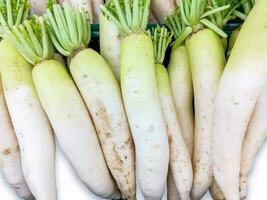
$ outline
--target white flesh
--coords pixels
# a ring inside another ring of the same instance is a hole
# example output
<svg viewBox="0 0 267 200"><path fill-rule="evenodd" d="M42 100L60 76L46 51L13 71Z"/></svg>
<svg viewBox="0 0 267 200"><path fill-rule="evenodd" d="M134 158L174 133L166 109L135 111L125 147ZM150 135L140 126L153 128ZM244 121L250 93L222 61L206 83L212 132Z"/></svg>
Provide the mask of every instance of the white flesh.
<svg viewBox="0 0 267 200"><path fill-rule="evenodd" d="M266 83L267 71L266 65L267 61L267 31L266 27L267 21L266 14L267 16L267 1L259 1L251 12L243 25L233 49L222 77L218 90L215 103L214 123L213 134L213 150L212 154L215 180L216 180L227 200L240 200L239 185L240 166L242 145L246 130L252 113L257 100L264 88Z"/></svg>
<svg viewBox="0 0 267 200"><path fill-rule="evenodd" d="M36 199L41 200L56 200L55 166L54 162L55 158L55 150L54 137L52 129L45 113L40 103L33 83L31 74L32 66L28 64L8 41L3 40L1 43L0 61L1 73L5 97L11 118L20 147L23 171L28 185Z"/></svg>
<svg viewBox="0 0 267 200"><path fill-rule="evenodd" d="M12 186L20 197L27 199L33 199L31 192L28 187L22 171L21 159L19 147L18 143L12 123L9 114L6 103L4 98L4 94L2 88L2 81L0 75L0 167L3 174L8 184Z"/></svg>
<svg viewBox="0 0 267 200"><path fill-rule="evenodd" d="M241 162L240 175L240 191L241 199L245 199L247 194L247 177L251 169L253 164L254 158L256 154L264 142L266 138L267 134L267 88L266 85L262 93L258 98L256 106L254 110L246 132L246 135L243 143L242 152Z"/></svg>

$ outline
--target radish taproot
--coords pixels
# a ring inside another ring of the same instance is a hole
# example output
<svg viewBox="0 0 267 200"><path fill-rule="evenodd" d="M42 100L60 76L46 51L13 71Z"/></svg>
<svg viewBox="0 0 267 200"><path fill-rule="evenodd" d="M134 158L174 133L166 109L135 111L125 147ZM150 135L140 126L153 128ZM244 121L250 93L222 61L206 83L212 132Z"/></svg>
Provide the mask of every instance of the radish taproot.
<svg viewBox="0 0 267 200"><path fill-rule="evenodd" d="M19 146L12 123L6 103L3 90L2 80L0 74L0 153L1 171L7 183L11 185L20 197L27 199L31 199L33 198L32 194L27 185L23 172L22 168L20 151ZM25 4L21 1L15 2L13 0L13 4L16 3L21 7L20 12L25 15L23 18L18 18L17 23L21 23L27 16L29 8L29 5ZM6 20L2 18L1 27L1 37L4 37L5 33L5 28L12 27L14 23L12 21L7 24ZM2 4L1 11L0 11L2 15L6 13L7 9L7 4L1 2ZM9 1L9 6L12 7L12 2ZM20 11L15 10L13 14L14 14Z"/></svg>
<svg viewBox="0 0 267 200"><path fill-rule="evenodd" d="M190 193L192 185L193 179L193 172L192 168L191 159L182 135L182 130L177 116L171 88L167 71L163 64L164 59L166 50L168 46L171 41L172 37L166 28L161 28L157 27L154 31L152 38L154 45L155 64L158 87L161 104L162 109L167 129L169 139L170 153L170 166L171 172L175 182L178 192L179 199L184 200L190 199Z"/></svg>
<svg viewBox="0 0 267 200"><path fill-rule="evenodd" d="M225 5L208 10L206 8L210 6L206 0L183 0L180 4L180 12L181 18L180 23L184 23L185 28L183 31L173 44L173 48L178 48L185 40L185 46L187 50L191 69L194 93L195 115L195 137L193 161L194 173L194 180L191 195L192 199L200 199L205 193L212 183L213 179L213 175L211 157L211 145L212 125L214 106L213 102L215 97L218 83L225 64L224 50L219 36L223 37L227 37L227 35L213 23L208 19L231 6Z"/></svg>
<svg viewBox="0 0 267 200"><path fill-rule="evenodd" d="M17 137L21 152L22 168L27 183L32 193L36 199L47 199L56 200L56 193L55 168L55 148L53 131L45 113L41 105L34 86L31 73L32 67L19 53L9 40L6 34L0 44L0 68L4 94L14 129ZM11 26L21 24L28 15L29 6L28 1L13 1L7 0L5 4L1 7L1 25L6 32Z"/></svg>
<svg viewBox="0 0 267 200"><path fill-rule="evenodd" d="M90 24L86 23L81 24L86 13L82 11L72 10L66 6L62 8L58 5L54 5L52 11L48 10L48 14L46 18L50 28L50 34L57 49L60 53L68 57L68 66L72 76L85 102L93 120L107 164L122 194L122 198L131 199L135 199L135 168L134 147L129 126L126 115L119 85L111 69L102 57L97 52L90 48L86 48L90 41ZM61 12L64 13L70 12L69 18L73 23L68 26L71 31L66 31L63 35L59 34L58 27L62 27L69 22L60 20L56 18L56 14ZM65 40L71 41L67 48L65 45Z"/></svg>
<svg viewBox="0 0 267 200"><path fill-rule="evenodd" d="M221 79L218 89L215 101L214 123L213 130L213 146L212 155L215 179L224 194L226 199L233 200L240 200L239 187L239 179L240 167L242 144L248 124L257 100L259 96L262 92L266 83L266 78L267 72L266 68L267 48L266 44L267 40L266 36L267 32L266 27L267 21L266 17L267 11L266 9L267 5L267 1L259 1L252 10L242 27L227 64Z"/></svg>
<svg viewBox="0 0 267 200"><path fill-rule="evenodd" d="M91 191L100 197L118 199L120 195L107 168L94 127L89 114L81 96L73 81L68 73L66 67L54 59L54 51L52 43L51 44L42 16L36 21L24 21L25 31L20 31L22 27L17 30L14 28L9 32L9 36L20 52L30 63L34 65L33 72L33 78L39 97L44 108L55 131L59 143L63 151L71 163L79 177ZM85 24L88 24L84 15ZM86 38L90 37L88 32ZM27 52L23 51L27 48Z"/></svg>
<svg viewBox="0 0 267 200"><path fill-rule="evenodd" d="M115 0L106 4L102 8L102 12L116 23L124 35L121 41L121 84L124 103L135 145L136 151L136 160L138 176L138 180L142 193L146 199L161 199L165 189L169 163L169 149L167 132L161 107L157 84L154 60L154 53L152 39L146 34L145 30L147 25L149 14L150 0L139 0L133 1L133 4L128 4L127 1L121 2Z"/></svg>
<svg viewBox="0 0 267 200"><path fill-rule="evenodd" d="M176 109L176 110L181 127L184 140L187 146L187 148L191 158L192 158L193 154L194 144L194 124L193 101L193 91L192 78L190 66L187 51L183 43L181 45L172 49L168 66L168 72ZM180 24L181 17L179 13L179 8L174 13L166 18L166 24L169 29L173 34L175 39L178 39L183 32L187 28L182 24ZM187 30L191 30L189 27Z"/></svg>

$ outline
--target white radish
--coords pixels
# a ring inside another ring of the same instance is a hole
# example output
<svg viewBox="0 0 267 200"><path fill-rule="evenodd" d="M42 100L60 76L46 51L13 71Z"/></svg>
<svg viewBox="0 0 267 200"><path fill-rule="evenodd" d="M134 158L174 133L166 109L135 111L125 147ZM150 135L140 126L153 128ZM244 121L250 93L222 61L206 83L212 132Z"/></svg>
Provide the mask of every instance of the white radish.
<svg viewBox="0 0 267 200"><path fill-rule="evenodd" d="M33 75L33 80L42 104L55 131L59 143L63 151L71 163L79 177L94 193L100 197L118 199L120 195L115 185L106 165L94 127L89 114L81 96L73 81L68 73L67 69L59 62L54 59L54 49L48 37L44 23L43 18L39 18L33 27L30 21L25 21L25 26L27 30L20 32L21 29L16 31L14 30L9 34L12 40L18 47L21 53L30 63L34 64ZM23 42L23 38L30 38L30 34L33 39ZM41 30L42 35L38 34L38 30ZM24 52L23 49L28 49L28 52Z"/></svg>
<svg viewBox="0 0 267 200"><path fill-rule="evenodd" d="M10 184L15 190L19 196L25 199L33 199L31 192L28 187L22 171L21 159L19 147L18 143L9 114L6 103L4 98L4 94L2 88L2 81L0 76L0 167L3 174L8 184Z"/></svg>
<svg viewBox="0 0 267 200"><path fill-rule="evenodd" d="M150 0L137 0L130 4L114 0L115 7L109 4L101 8L104 14L111 18L120 27L121 31L125 36L121 42L121 83L123 98L136 149L136 165L138 173L138 180L140 187L145 199L149 199L158 200L162 198L165 188L169 163L169 147L166 126L161 108L160 99L158 93L154 62L153 45L152 41L148 35L144 33L148 21ZM124 25L127 19L131 22L127 25ZM118 6L120 2L123 6ZM144 5L140 7L137 5ZM119 20L118 15L121 16ZM133 17L130 21L131 16Z"/></svg>
<svg viewBox="0 0 267 200"><path fill-rule="evenodd" d="M182 131L177 116L170 85L169 80L168 74L166 68L162 64L164 60L166 50L171 39L168 32L166 28L156 28L153 37L155 57L156 69L157 80L160 99L168 134L170 150L170 167L179 195L179 199L184 200L190 199L190 193L192 185L193 179L193 173L191 161L187 148L182 135Z"/></svg>
<svg viewBox="0 0 267 200"><path fill-rule="evenodd" d="M191 71L188 55L187 51L183 43L181 45L173 47L171 52L170 59L168 67L168 72L175 105L177 114L182 130L183 137L187 146L187 148L191 158L193 157L194 143L194 124L193 101L193 87ZM170 15L166 18L166 24L173 34L176 40L175 43L187 28L184 25L180 23L181 17L179 13L180 11L178 8L177 11Z"/></svg>
<svg viewBox="0 0 267 200"><path fill-rule="evenodd" d="M239 187L239 179L242 145L246 130L251 116L257 100L259 96L262 92L266 83L266 79L267 71L266 67L267 59L267 32L266 27L267 21L266 17L267 11L267 1L259 1L252 10L242 27L227 64L219 85L215 103L213 135L213 149L212 154L215 180L216 180L227 200L240 200Z"/></svg>
<svg viewBox="0 0 267 200"><path fill-rule="evenodd" d="M172 13L175 10L176 6L175 1L173 0L151 0L151 8L157 19L160 23L163 23L166 17Z"/></svg>
<svg viewBox="0 0 267 200"><path fill-rule="evenodd" d="M7 0L4 8L2 7L1 12L6 9L6 15L2 14L1 27L3 28L5 37L0 44L0 70L2 79L3 89L7 105L20 148L21 154L22 169L27 183L34 197L39 200L56 200L55 153L55 148L53 131L45 113L41 105L34 86L31 73L32 67L19 53L6 37L6 32L14 25L19 25L28 15L28 1L13 1ZM17 31L18 27L16 26L15 30ZM16 4L16 7L11 7Z"/></svg>
<svg viewBox="0 0 267 200"><path fill-rule="evenodd" d="M173 49L171 53L170 61L168 66L168 70L172 92L174 99L176 110L178 117L182 130L183 137L187 146L190 155L192 158L194 146L194 125L193 102L193 90L191 72L189 61L185 46L182 45L176 49Z"/></svg>
<svg viewBox="0 0 267 200"><path fill-rule="evenodd" d="M258 99L256 105L249 123L243 143L242 152L241 162L240 175L240 191L241 199L246 199L247 191L247 177L251 169L253 164L254 158L256 154L264 142L266 138L267 134L267 111L266 107L267 97L267 88L265 85L265 87Z"/></svg>
<svg viewBox="0 0 267 200"><path fill-rule="evenodd" d="M46 12L47 6L48 1L46 0L29 0L31 7L31 12L32 10L33 14L40 15L44 14Z"/></svg>
<svg viewBox="0 0 267 200"><path fill-rule="evenodd" d="M1 46L0 51L1 52L0 59L1 74L2 78L5 97L12 121L20 147L23 171L28 185L36 199L44 200L49 199L51 200L55 200L56 198L55 171L54 166L55 153L54 138L52 129L40 103L33 83L31 74L32 66L25 61L13 46L7 40L3 40L0 45Z"/></svg>
<svg viewBox="0 0 267 200"><path fill-rule="evenodd" d="M81 19L74 18L79 15L86 16L84 12L75 11L72 19L75 24L69 27L85 39L75 42L63 51L65 38L69 37L70 40L78 35L71 33L64 34L63 38L60 34L52 34L58 32L55 26L51 26L51 29L55 28L50 35L60 41L61 49L57 46L59 51L67 56L70 71L79 90L85 102L94 122L103 152L108 166L122 194L122 198L129 199L135 199L135 167L134 148L130 130L123 103L119 85L111 69L102 57L95 50L88 48L84 48L90 43L90 23L84 23L83 27L78 27ZM66 14L69 8L65 7L61 8L55 5L53 8L53 14L61 11L64 16L62 8ZM60 28L62 22L53 17L50 16L47 18L50 25L54 20Z"/></svg>

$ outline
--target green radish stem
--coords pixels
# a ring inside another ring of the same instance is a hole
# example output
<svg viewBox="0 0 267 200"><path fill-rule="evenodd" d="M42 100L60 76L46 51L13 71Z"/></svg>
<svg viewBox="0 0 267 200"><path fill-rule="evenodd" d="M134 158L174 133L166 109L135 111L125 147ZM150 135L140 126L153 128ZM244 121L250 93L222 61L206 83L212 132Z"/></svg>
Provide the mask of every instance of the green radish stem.
<svg viewBox="0 0 267 200"><path fill-rule="evenodd" d="M59 143L63 151L71 163L79 177L93 193L101 197L106 198L118 199L120 196L107 167L101 149L94 127L89 114L81 96L73 81L64 65L54 59L54 49L47 32L43 18L39 17L38 21L25 21L23 26L19 28L15 27L9 33L9 37L17 46L19 51L28 61L34 65L33 72L33 80L37 90L38 95L52 125L55 131Z"/></svg>
<svg viewBox="0 0 267 200"><path fill-rule="evenodd" d="M120 1L115 0L106 4L102 8L102 12L117 24L123 36L121 42L121 85L124 103L135 145L136 153L136 158L138 181L141 190L145 199L161 199L164 192L168 170L169 158L169 149L167 132L161 107L157 84L155 69L153 44L151 39L145 32L149 15L150 0L136 0L129 4L129 0Z"/></svg>
<svg viewBox="0 0 267 200"><path fill-rule="evenodd" d="M167 70L163 65L166 50L170 42L172 37L165 27L161 28L157 27L154 32L152 37L154 45L154 51L156 72L159 94L161 102L161 105L167 129L169 139L170 153L170 167L178 192L179 199L184 200L190 199L190 191L192 186L193 178L193 173L190 155L188 151L182 135L182 130L178 118L176 111L173 97Z"/></svg>
<svg viewBox="0 0 267 200"><path fill-rule="evenodd" d="M191 195L192 199L200 199L206 192L212 183L213 179L212 163L211 158L211 144L212 126L214 106L213 105L218 83L225 64L224 50L219 36L224 38L228 36L219 28L219 24L214 23L213 18L231 7L230 5L225 5L213 6L205 0L183 0L180 5L180 9L177 15L180 15L180 21L178 18L176 24L182 23L183 25L182 31L179 31L177 39L173 44L174 49L180 46L185 40L185 47L186 47L190 63L194 93L195 115L195 140L193 161L194 173L194 180ZM178 31L180 25L176 25Z"/></svg>
<svg viewBox="0 0 267 200"><path fill-rule="evenodd" d="M174 41L172 48L172 50L168 67L168 72L176 109L179 121L181 125L183 137L187 146L191 159L193 155L194 141L194 126L193 101L193 90L191 72L188 56L186 49L184 45L176 46ZM178 39L185 29L188 29L187 34L191 33L192 29L190 27L186 28L185 25L180 23L181 17L177 12L181 12L177 8L176 12L166 18L166 24L171 32L173 33L175 39Z"/></svg>
<svg viewBox="0 0 267 200"><path fill-rule="evenodd" d="M73 10L66 6L61 7L54 4L53 9L49 10L46 16L46 20L49 25L49 30L52 40L59 52L68 56L68 63L70 71L78 88L81 93L94 122L107 164L122 194L122 198L129 199L135 199L135 165L134 148L130 130L123 103L120 87L111 69L104 59L94 50L87 47L90 41L90 24L86 22L86 13L83 11ZM70 31L65 31L63 35L59 33L59 27L64 27L64 24L68 24L68 20L71 22L69 27ZM63 20L56 17L59 13L65 17ZM70 41L67 45L64 41Z"/></svg>
<svg viewBox="0 0 267 200"><path fill-rule="evenodd" d="M213 147L212 155L215 179L227 199L236 200L240 200L239 187L239 182L241 154L243 141L247 127L258 98L263 91L266 84L266 77L267 73L266 68L267 49L266 26L266 11L267 1L259 1L251 11L242 27L227 64L221 79L218 89L215 101L215 105L213 135L213 139L212 143ZM224 148L228 143L232 144Z"/></svg>

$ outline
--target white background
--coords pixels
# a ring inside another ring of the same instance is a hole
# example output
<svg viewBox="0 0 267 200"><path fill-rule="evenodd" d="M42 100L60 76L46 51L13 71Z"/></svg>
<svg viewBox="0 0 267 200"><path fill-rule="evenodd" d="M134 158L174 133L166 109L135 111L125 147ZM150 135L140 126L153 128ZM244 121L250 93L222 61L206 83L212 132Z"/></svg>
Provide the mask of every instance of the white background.
<svg viewBox="0 0 267 200"><path fill-rule="evenodd" d="M59 150L57 152L57 159L56 163L57 175L58 200L102 200L98 198L91 194L77 178L74 173L71 167L65 158ZM249 194L247 200L258 200L267 199L267 186L266 188L267 182L267 143L258 154L255 160L254 167L249 179ZM3 200L19 200L19 199L9 186L5 182L2 176L0 176L0 199ZM210 200L211 198L208 194L202 200Z"/></svg>

